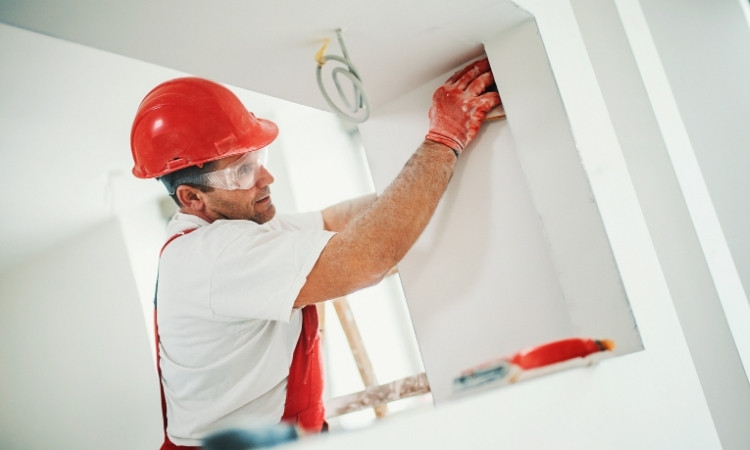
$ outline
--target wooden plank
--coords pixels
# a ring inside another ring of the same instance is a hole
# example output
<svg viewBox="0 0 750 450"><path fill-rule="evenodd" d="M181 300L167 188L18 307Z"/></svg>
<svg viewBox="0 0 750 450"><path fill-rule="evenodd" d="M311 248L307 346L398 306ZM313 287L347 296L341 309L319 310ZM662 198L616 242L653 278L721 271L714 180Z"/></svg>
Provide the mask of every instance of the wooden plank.
<svg viewBox="0 0 750 450"><path fill-rule="evenodd" d="M376 386L378 383L373 367L350 307L346 297L342 297L333 301L334 307L349 344L359 372L365 386L367 387ZM384 404L374 407L376 417L384 417L387 413L387 408Z"/></svg>
<svg viewBox="0 0 750 450"><path fill-rule="evenodd" d="M385 404L394 401L406 398L430 393L430 387L425 373L420 373L381 385L369 387L362 391L331 399L326 402L326 416L330 418Z"/></svg>

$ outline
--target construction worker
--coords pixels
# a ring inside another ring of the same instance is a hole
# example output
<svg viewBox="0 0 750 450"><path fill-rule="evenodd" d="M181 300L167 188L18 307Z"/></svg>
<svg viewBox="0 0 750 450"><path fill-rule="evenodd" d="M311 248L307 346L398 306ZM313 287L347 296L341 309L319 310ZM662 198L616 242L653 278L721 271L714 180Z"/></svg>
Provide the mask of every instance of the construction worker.
<svg viewBox="0 0 750 450"><path fill-rule="evenodd" d="M163 448L199 448L203 436L222 429L272 425L285 420L313 433L324 428L323 392L316 304L376 284L399 262L426 226L450 180L458 158L477 133L486 113L501 102L498 93L485 90L494 83L487 59L466 66L435 91L429 115L430 127L424 140L389 187L379 196L372 195L339 203L320 212L277 216L269 188L274 179L265 166L266 148L277 136L277 125L248 112L236 96L220 84L197 78L178 78L159 85L146 96L138 108L130 134L135 177L160 179L180 209L168 226L170 237L161 252L155 307L158 362L165 430Z"/></svg>

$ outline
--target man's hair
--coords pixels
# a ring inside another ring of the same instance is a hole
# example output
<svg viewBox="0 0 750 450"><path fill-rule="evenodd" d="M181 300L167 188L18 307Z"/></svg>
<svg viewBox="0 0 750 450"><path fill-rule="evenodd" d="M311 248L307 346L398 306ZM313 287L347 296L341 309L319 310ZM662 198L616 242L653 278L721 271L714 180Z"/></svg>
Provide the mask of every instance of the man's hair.
<svg viewBox="0 0 750 450"><path fill-rule="evenodd" d="M205 185L204 174L210 172L213 166L212 161L200 167L198 166L192 166L170 173L163 175L157 179L163 183L172 199L178 207L183 207L176 194L177 188L181 185L186 185L200 190L203 192L211 192L213 188Z"/></svg>

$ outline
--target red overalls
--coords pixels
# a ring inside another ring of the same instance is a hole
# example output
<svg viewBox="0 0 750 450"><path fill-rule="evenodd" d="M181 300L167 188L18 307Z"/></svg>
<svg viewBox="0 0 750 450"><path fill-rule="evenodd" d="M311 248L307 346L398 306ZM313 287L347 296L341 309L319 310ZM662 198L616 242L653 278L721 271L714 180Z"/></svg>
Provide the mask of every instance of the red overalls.
<svg viewBox="0 0 750 450"><path fill-rule="evenodd" d="M315 304L306 306L302 310L302 330L292 358L288 379L286 401L282 421L296 425L308 432L317 432L322 431L325 425L325 412L322 398L323 390L323 378L318 315ZM156 341L156 351L157 371L160 383L161 402L164 434L164 441L160 450L173 450L177 449L198 450L202 447L176 445L169 440L167 433L167 420L166 405L160 365L160 352L156 305L155 301L154 318L154 326ZM195 230L189 229L175 235L168 239L161 251L174 239Z"/></svg>

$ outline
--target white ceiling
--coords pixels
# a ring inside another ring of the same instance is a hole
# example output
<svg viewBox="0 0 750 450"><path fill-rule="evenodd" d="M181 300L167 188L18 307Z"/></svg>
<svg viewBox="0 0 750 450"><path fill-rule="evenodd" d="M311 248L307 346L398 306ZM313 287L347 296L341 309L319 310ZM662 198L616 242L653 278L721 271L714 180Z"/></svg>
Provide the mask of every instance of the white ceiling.
<svg viewBox="0 0 750 450"><path fill-rule="evenodd" d="M329 110L316 84L314 57L326 38L331 39L328 54L340 54L334 30L341 27L349 56L357 68L374 109L482 53L482 42L512 25L527 19L529 15L509 0L436 0L372 2L335 0L268 2L245 0L0 0L0 22L11 26L0 26L0 120L0 145L5 156L0 175L5 185L0 195L4 208L0 238L0 271L27 257L113 214L101 206L113 200L100 197L116 183L130 183L130 156L127 145L129 126L135 108L148 89L168 77L191 73L299 104ZM139 184L126 187L145 196L154 195L158 186Z"/></svg>
<svg viewBox="0 0 750 450"><path fill-rule="evenodd" d="M509 0L450 0L370 1L319 0L315 1L154 0L1 0L0 5L0 21L8 24L189 73L207 77L297 103L326 109L314 79L314 56L326 38L332 38L330 53L339 53L334 30L341 27L349 55L359 71L375 107L480 54L483 42L511 24L524 20L528 15Z"/></svg>

